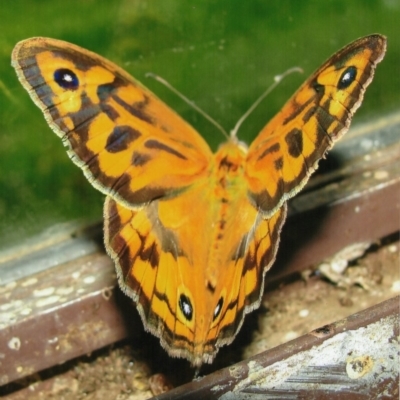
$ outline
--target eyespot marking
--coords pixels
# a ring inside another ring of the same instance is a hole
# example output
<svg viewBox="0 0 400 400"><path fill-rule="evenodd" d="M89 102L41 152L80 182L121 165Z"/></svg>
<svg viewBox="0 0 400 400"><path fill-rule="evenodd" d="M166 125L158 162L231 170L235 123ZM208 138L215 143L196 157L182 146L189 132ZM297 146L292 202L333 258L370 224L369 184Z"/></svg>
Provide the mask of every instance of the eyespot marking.
<svg viewBox="0 0 400 400"><path fill-rule="evenodd" d="M191 321L193 316L193 308L191 303L189 299L186 295L182 294L181 294L179 298L179 306L185 318L189 321Z"/></svg>
<svg viewBox="0 0 400 400"><path fill-rule="evenodd" d="M348 88L354 81L356 77L357 73L357 71L356 67L352 66L350 66L343 72L339 80L337 87L341 90Z"/></svg>
<svg viewBox="0 0 400 400"><path fill-rule="evenodd" d="M63 68L59 69L57 69L54 73L54 79L57 84L62 88L66 90L69 90L74 91L78 89L79 85L79 80L77 76L74 72L69 69Z"/></svg>
<svg viewBox="0 0 400 400"><path fill-rule="evenodd" d="M222 309L223 303L223 297L221 297L218 302L217 305L214 310L213 320L215 320L220 314Z"/></svg>

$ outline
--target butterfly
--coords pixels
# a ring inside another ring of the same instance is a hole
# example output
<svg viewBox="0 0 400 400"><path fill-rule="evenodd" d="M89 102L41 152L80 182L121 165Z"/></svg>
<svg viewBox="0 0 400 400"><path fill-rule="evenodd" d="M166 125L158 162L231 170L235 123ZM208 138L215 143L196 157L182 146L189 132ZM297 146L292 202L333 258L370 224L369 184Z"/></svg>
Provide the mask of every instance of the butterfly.
<svg viewBox="0 0 400 400"><path fill-rule="evenodd" d="M378 33L356 40L333 55L308 79L248 147L233 135L214 154L200 134L152 93L119 67L98 55L70 43L48 38L31 38L18 43L12 52L12 64L21 83L41 110L51 128L63 141L73 162L79 166L92 185L106 195L104 210L104 236L106 250L115 263L120 287L136 304L145 328L159 338L162 345L171 356L186 358L194 366L212 362L220 347L233 341L247 313L259 307L264 286L264 276L274 261L289 199L302 189L324 155L348 129L354 112L361 104L365 90L372 80L376 66L383 58L386 50L386 38Z"/></svg>

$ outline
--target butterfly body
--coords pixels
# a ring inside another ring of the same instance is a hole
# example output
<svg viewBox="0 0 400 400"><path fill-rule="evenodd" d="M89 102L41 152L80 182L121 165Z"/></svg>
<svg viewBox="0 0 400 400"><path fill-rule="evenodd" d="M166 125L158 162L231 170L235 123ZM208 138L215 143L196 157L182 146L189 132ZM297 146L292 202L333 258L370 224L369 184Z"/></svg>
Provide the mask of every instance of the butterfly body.
<svg viewBox="0 0 400 400"><path fill-rule="evenodd" d="M372 79L376 65L384 56L387 41L382 35L371 35L354 41L327 60L300 88L281 110L260 132L248 149L233 137L214 154L201 136L187 123L153 94L116 65L94 53L69 43L47 38L33 38L18 43L13 51L12 63L21 82L44 113L46 120L68 148L69 155L93 185L106 195L104 214L105 247L115 262L120 288L135 301L146 329L157 336L170 355L187 358L194 366L212 361L221 346L232 342L243 322L245 314L259 306L264 286L264 275L275 259L281 228L286 215L286 201L303 187L323 156L348 129L352 116L361 103L364 91Z"/></svg>

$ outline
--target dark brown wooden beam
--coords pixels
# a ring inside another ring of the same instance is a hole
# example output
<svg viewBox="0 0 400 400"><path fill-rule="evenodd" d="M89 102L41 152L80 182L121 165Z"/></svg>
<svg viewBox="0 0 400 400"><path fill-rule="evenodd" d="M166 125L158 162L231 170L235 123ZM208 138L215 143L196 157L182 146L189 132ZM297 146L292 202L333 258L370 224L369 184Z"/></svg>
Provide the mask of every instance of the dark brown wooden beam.
<svg viewBox="0 0 400 400"><path fill-rule="evenodd" d="M33 248L31 252L22 252L7 261L6 273L2 274L0 266L0 319L0 386L105 346L134 334L136 328L142 330L141 322L136 313L124 313L120 303L120 292L116 285L115 271L111 261L105 254L95 234L91 233L70 237L58 242ZM330 256L344 247L359 242L372 242L399 230L400 190L400 155L399 146L396 142L354 161L347 162L333 174L317 176L306 191L291 202L291 212L283 231L279 255L275 266L267 275L267 283L293 273L302 271ZM72 259L55 266L54 256L60 248L69 249L64 254L73 254ZM30 260L34 260L38 269L31 273L19 275L17 279L12 279L12 273L29 265ZM72 251L77 246L79 251Z"/></svg>
<svg viewBox="0 0 400 400"><path fill-rule="evenodd" d="M266 396L270 398L355 399L392 398L398 396L399 362L399 345L397 340L399 333L399 296L393 298L345 319L320 328L308 334L264 352L252 358L216 372L201 379L181 386L157 397L158 400L199 400L247 398Z"/></svg>

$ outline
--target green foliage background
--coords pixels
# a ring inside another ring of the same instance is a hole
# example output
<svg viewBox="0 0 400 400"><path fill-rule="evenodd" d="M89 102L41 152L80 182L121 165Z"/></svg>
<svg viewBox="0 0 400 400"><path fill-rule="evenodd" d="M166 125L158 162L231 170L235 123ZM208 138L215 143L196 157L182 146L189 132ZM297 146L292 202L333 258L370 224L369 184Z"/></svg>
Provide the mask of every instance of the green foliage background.
<svg viewBox="0 0 400 400"><path fill-rule="evenodd" d="M263 0L194 0L190 1L162 0L71 0L67 2L14 0L2 3L0 11L2 30L0 39L0 249L14 245L54 224L80 218L101 219L103 197L87 183L80 170L70 162L60 141L50 130L41 114L20 85L10 64L12 47L20 40L34 36L46 36L66 40L96 52L116 62L148 87L198 129L214 149L224 139L219 132L186 104L157 82L145 78L145 73L150 71L161 75L229 130L252 103L272 82L274 76L293 66L301 66L305 72L304 76L293 75L284 81L251 116L238 132L241 139L249 142L289 97L305 78L333 53L356 38L377 32L388 35L388 52L354 122L368 120L399 109L400 66L400 0L371 1L357 0L296 1L292 0L271 1Z"/></svg>

